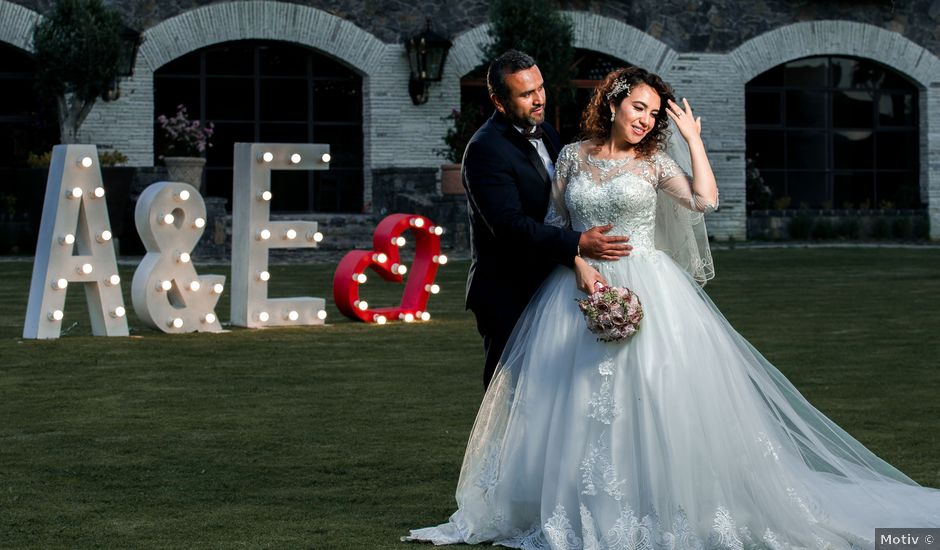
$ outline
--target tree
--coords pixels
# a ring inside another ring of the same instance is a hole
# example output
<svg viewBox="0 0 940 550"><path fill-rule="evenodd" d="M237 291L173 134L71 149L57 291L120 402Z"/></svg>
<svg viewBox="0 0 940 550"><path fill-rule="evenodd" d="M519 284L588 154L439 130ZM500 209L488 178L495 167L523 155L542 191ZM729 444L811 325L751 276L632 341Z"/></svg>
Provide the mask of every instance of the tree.
<svg viewBox="0 0 940 550"><path fill-rule="evenodd" d="M543 0L496 0L490 6L490 35L492 42L483 50L487 63L507 50L514 49L527 53L535 59L544 79L550 102L555 102L556 126L560 105L574 100L571 79L575 51L573 44L574 36L572 22L557 9L555 2Z"/></svg>
<svg viewBox="0 0 940 550"><path fill-rule="evenodd" d="M39 93L56 98L61 139L62 143L75 143L78 131L99 96L111 88L117 77L121 45L120 33L123 27L121 17L117 12L105 7L100 0L59 0L50 15L39 22L34 29L34 48L37 65L37 84Z"/></svg>

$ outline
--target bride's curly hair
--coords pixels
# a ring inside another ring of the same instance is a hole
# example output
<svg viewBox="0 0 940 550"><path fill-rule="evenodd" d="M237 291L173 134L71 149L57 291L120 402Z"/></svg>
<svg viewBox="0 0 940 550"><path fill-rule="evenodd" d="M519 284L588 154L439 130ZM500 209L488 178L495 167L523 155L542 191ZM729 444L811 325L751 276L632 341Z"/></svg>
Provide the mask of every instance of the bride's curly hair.
<svg viewBox="0 0 940 550"><path fill-rule="evenodd" d="M657 75L635 66L615 70L606 76L603 82L595 89L592 99L583 113L580 125L582 138L596 142L604 142L610 137L612 128L610 102L619 105L635 86L642 83L646 84L658 93L661 100L661 107L654 126L650 131L635 147L637 156L648 157L658 150L664 149L669 136L668 126L669 122L666 109L668 100L675 101L672 88ZM624 88L608 100L607 94L611 92L617 84L627 82L629 88Z"/></svg>

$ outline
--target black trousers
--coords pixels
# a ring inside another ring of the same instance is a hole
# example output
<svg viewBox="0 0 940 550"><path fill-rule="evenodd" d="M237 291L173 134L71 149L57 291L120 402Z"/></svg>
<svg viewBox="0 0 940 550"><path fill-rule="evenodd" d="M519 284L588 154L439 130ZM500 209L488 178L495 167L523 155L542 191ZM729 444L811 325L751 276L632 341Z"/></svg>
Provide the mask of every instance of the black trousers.
<svg viewBox="0 0 940 550"><path fill-rule="evenodd" d="M508 340L519 317L522 312L489 312L474 310L473 312L476 318L478 331L483 338L484 358L484 374L483 378L484 390L488 387Z"/></svg>

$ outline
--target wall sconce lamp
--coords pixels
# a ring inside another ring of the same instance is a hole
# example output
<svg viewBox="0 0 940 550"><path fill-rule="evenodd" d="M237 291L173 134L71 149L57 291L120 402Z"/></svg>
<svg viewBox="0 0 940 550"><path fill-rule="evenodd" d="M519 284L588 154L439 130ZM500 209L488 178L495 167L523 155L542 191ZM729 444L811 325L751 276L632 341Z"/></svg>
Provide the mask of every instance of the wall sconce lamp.
<svg viewBox="0 0 940 550"><path fill-rule="evenodd" d="M406 46L411 73L409 84L409 93L414 105L420 105L426 103L428 99L428 82L441 82L445 58L452 44L449 40L432 31L430 18L428 18L425 30L406 41Z"/></svg>

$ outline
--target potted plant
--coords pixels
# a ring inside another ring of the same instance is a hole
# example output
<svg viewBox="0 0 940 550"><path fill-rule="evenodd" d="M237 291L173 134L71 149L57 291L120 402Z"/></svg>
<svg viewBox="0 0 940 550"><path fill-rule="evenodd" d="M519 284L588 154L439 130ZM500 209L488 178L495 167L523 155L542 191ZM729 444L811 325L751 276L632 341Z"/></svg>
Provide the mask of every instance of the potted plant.
<svg viewBox="0 0 940 550"><path fill-rule="evenodd" d="M435 152L450 162L441 166L441 186L443 194L461 194L465 193L461 180L461 164L464 152L469 141L482 122L483 115L479 109L469 104L464 104L460 110L454 109L447 117L442 117L443 121L453 122L451 127L447 131L444 137L446 147Z"/></svg>
<svg viewBox="0 0 940 550"><path fill-rule="evenodd" d="M156 118L162 129L166 153L162 158L166 166L170 180L178 182L188 183L204 194L204 187L201 182L206 160L204 156L208 148L212 146L210 142L214 132L214 126L212 122L202 125L199 120L190 120L186 106L181 104L177 106L177 112L172 118L161 114Z"/></svg>
<svg viewBox="0 0 940 550"><path fill-rule="evenodd" d="M105 7L100 0L59 0L48 17L41 19L34 28L33 41L37 70L37 85L39 94L56 99L61 143L76 143L79 129L99 96L108 92L117 80L122 47L121 34L123 27L120 14L115 10Z"/></svg>

